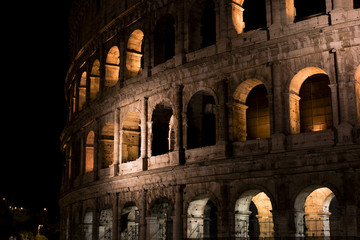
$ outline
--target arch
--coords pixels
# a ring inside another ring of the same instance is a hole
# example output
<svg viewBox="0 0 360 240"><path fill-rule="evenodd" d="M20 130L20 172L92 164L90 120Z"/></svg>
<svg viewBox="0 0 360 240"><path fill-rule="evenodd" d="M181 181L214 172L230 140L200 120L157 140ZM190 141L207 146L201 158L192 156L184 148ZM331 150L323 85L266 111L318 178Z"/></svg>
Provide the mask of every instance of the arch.
<svg viewBox="0 0 360 240"><path fill-rule="evenodd" d="M100 150L101 168L106 168L113 164L114 152L114 124L111 122L107 122L103 128L102 127L100 138Z"/></svg>
<svg viewBox="0 0 360 240"><path fill-rule="evenodd" d="M272 213L273 207L270 199L266 193L260 190L248 190L240 196L236 202L235 207L235 237L246 238L252 237L259 238L270 238L274 237L274 230L273 217Z"/></svg>
<svg viewBox="0 0 360 240"><path fill-rule="evenodd" d="M243 141L260 138L266 138L270 137L270 122L269 105L267 97L267 90L263 82L257 79L248 79L240 84L236 89L233 95L234 100L233 105L233 115L234 137L235 141Z"/></svg>
<svg viewBox="0 0 360 240"><path fill-rule="evenodd" d="M200 0L195 2L191 7L189 15L188 23L189 43L189 52L195 51L208 46L212 45L216 43L216 21L215 4L213 0Z"/></svg>
<svg viewBox="0 0 360 240"><path fill-rule="evenodd" d="M121 231L120 239L123 240L131 239L138 240L140 239L140 215L139 210L135 203L133 202L127 202L122 209L121 214L121 220L120 233Z"/></svg>
<svg viewBox="0 0 360 240"><path fill-rule="evenodd" d="M257 1L245 0L236 0L232 2L232 21L235 29L238 34L240 34L245 31L254 30L261 28L267 27L266 6L266 0Z"/></svg>
<svg viewBox="0 0 360 240"><path fill-rule="evenodd" d="M330 206L333 201L337 201L334 193L328 187L318 186L309 186L300 192L295 200L294 207L295 211L295 215L296 237L317 237L317 239L326 239L330 238L331 232L336 235L338 235L338 232L331 231L330 227L335 225L330 223ZM336 221L336 219L332 218L332 221ZM335 211L334 207L331 208Z"/></svg>
<svg viewBox="0 0 360 240"><path fill-rule="evenodd" d="M85 155L86 153L85 159L86 163L85 164L85 173L87 173L93 171L94 167L94 143L95 135L94 131L90 131L87 136L86 141L86 146Z"/></svg>
<svg viewBox="0 0 360 240"><path fill-rule="evenodd" d="M105 87L111 87L115 86L119 79L120 63L120 52L118 47L117 46L113 46L109 51L106 58L105 69L105 84L104 82Z"/></svg>
<svg viewBox="0 0 360 240"><path fill-rule="evenodd" d="M140 123L140 117L138 113L136 112L131 112L126 115L126 116L123 122L122 130L121 133L122 137L121 159L122 163L131 162L129 161L134 161L140 157L141 134Z"/></svg>
<svg viewBox="0 0 360 240"><path fill-rule="evenodd" d="M171 202L171 201L166 198L157 198L151 206L150 211L150 217L148 218L149 224L150 235L150 239L159 240L163 240L172 239L173 227L172 217L174 213L173 212L173 206Z"/></svg>
<svg viewBox="0 0 360 240"><path fill-rule="evenodd" d="M79 110L82 110L84 103L85 105L86 99L86 81L87 75L86 71L84 71L80 79L80 83L78 88L79 94Z"/></svg>
<svg viewBox="0 0 360 240"><path fill-rule="evenodd" d="M155 66L164 62L172 58L175 54L175 26L174 28L175 21L172 15L168 14L160 18L160 19L157 23L154 30L154 66Z"/></svg>
<svg viewBox="0 0 360 240"><path fill-rule="evenodd" d="M187 148L189 149L207 146L214 145L216 144L216 114L215 99L209 92L205 91L199 91L192 96L188 104L187 109Z"/></svg>
<svg viewBox="0 0 360 240"><path fill-rule="evenodd" d="M213 200L212 200L210 195L206 194L201 194L192 199L192 200L189 204L187 212L187 239L208 239L217 237L217 207Z"/></svg>
<svg viewBox="0 0 360 240"><path fill-rule="evenodd" d="M128 40L126 56L126 79L128 79L136 76L140 74L141 74L144 65L143 60L143 42L144 34L141 30L137 29L131 33Z"/></svg>
<svg viewBox="0 0 360 240"><path fill-rule="evenodd" d="M92 240L92 236L93 222L93 212L89 207L85 212L83 222L84 226L83 228L84 236L85 240Z"/></svg>
<svg viewBox="0 0 360 240"><path fill-rule="evenodd" d="M299 21L312 17L324 14L326 14L326 1L324 0L315 1L309 0L294 0L294 6L296 10L296 12L295 21Z"/></svg>
<svg viewBox="0 0 360 240"><path fill-rule="evenodd" d="M111 240L112 238L113 212L112 208L109 206L105 206L101 211L99 217L99 227L98 232L99 236L99 240Z"/></svg>
<svg viewBox="0 0 360 240"><path fill-rule="evenodd" d="M355 73L355 92L356 98L355 96L356 101L357 115L357 121L359 125L360 123L360 65L359 65L356 70ZM360 9L360 6L359 7Z"/></svg>
<svg viewBox="0 0 360 240"><path fill-rule="evenodd" d="M152 114L152 145L151 143L152 149L152 156L160 155L167 153L171 150L171 130L174 130L171 127L171 120L173 115L173 111L172 107L169 103L165 102L160 102L162 103L157 104Z"/></svg>
<svg viewBox="0 0 360 240"><path fill-rule="evenodd" d="M320 68L316 67L307 67L297 72L294 76L290 82L289 87L289 104L290 130L292 134L301 133L301 116L300 109L302 108L300 105L300 98L301 100L300 92L301 88L307 79L310 84L314 81L316 82L317 77L320 77L324 80L325 75L326 77L327 84L330 84L330 82L325 71ZM332 109L330 114L328 109L329 103L321 108L320 113L326 111L322 118L318 119L324 119L324 116L331 116L331 126L332 124ZM327 99L330 99L330 108L331 106L331 91L329 87L326 87L325 92L326 90ZM302 127L305 129L312 127L312 131L317 131L317 124L312 123L307 125L309 127ZM317 92L323 91L319 88L316 88L321 91L304 90L304 94L305 93L313 95ZM304 107L306 105L306 101L310 101L305 98L305 102ZM308 111L306 107L301 111ZM310 116L315 116L311 111ZM324 128L319 128L319 130L324 130ZM311 102L308 106L312 106ZM312 99L311 95L309 99ZM330 93L330 98L328 97Z"/></svg>
<svg viewBox="0 0 360 240"><path fill-rule="evenodd" d="M100 62L97 58L93 63L91 71L90 80L90 100L94 100L97 96L99 92L100 84Z"/></svg>

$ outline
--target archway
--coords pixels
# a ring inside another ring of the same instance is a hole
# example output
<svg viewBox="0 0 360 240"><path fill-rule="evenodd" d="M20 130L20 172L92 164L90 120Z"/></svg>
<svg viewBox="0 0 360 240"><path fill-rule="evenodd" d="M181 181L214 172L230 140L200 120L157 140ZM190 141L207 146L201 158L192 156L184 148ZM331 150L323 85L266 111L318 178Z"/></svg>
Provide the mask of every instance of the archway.
<svg viewBox="0 0 360 240"><path fill-rule="evenodd" d="M103 128L102 127L100 138L100 150L101 168L107 168L111 165L113 164L114 154L114 124L111 122L107 122Z"/></svg>
<svg viewBox="0 0 360 240"><path fill-rule="evenodd" d="M122 144L121 159L122 163L131 162L129 161L134 161L140 157L141 136L140 123L140 118L138 113L134 112L129 112L131 113L128 113L123 123L122 132L121 130L122 140Z"/></svg>
<svg viewBox="0 0 360 240"><path fill-rule="evenodd" d="M93 220L93 212L89 209L87 209L85 214L84 217L84 226L83 228L85 240L92 240L92 236Z"/></svg>
<svg viewBox="0 0 360 240"><path fill-rule="evenodd" d="M307 67L297 72L292 79L289 86L289 105L290 127L291 134L296 134L301 132L301 129L311 131L315 131L324 130L332 126L331 92L331 90L329 86L330 82L326 72L318 67ZM300 109L302 109L303 120L301 125L301 114ZM303 96L302 106L300 106L300 101ZM305 81L307 81L303 88L302 88ZM300 95L301 88L302 90Z"/></svg>
<svg viewBox="0 0 360 240"><path fill-rule="evenodd" d="M295 21L300 21L308 18L326 13L326 1L324 0L313 1L311 0L294 0L294 6L296 10L296 14Z"/></svg>
<svg viewBox="0 0 360 240"><path fill-rule="evenodd" d="M330 239L331 235L338 236L340 230L339 221L340 213L338 209L338 203L334 193L330 189L326 187L317 187L313 186L305 189L299 194L295 201L295 215L296 237L315 237L318 239ZM332 214L330 211L331 209L335 214L331 217Z"/></svg>
<svg viewBox="0 0 360 240"><path fill-rule="evenodd" d="M171 203L168 199L164 198L158 198L154 203L151 208L151 214L149 218L148 218L150 234L150 239L153 240L167 240L172 239L173 229L173 224L172 220L173 212L173 207Z"/></svg>
<svg viewBox="0 0 360 240"><path fill-rule="evenodd" d="M128 79L136 76L140 74L141 73L144 66L143 57L143 42L144 34L141 30L137 29L137 30L133 31L129 37L127 46L126 59L126 79Z"/></svg>
<svg viewBox="0 0 360 240"><path fill-rule="evenodd" d="M127 239L135 240L139 240L140 238L140 216L139 211L136 205L132 202L127 202L129 203L126 203L122 210L121 215L121 224L120 228L121 234L121 240L129 240Z"/></svg>
<svg viewBox="0 0 360 240"><path fill-rule="evenodd" d="M195 198L190 202L187 213L187 239L217 239L217 208L213 201L212 201L208 195L200 195Z"/></svg>
<svg viewBox="0 0 360 240"><path fill-rule="evenodd" d="M174 26L175 22L173 17L171 15L167 14L167 15L163 16L157 23L155 27L154 34L154 64L155 66L164 62L172 58L175 54L175 30Z"/></svg>
<svg viewBox="0 0 360 240"><path fill-rule="evenodd" d="M359 65L356 70L355 73L355 90L356 100L357 116L357 121L359 125L360 123L360 65ZM360 3L358 4L360 5ZM358 7L360 8L360 6Z"/></svg>
<svg viewBox="0 0 360 240"><path fill-rule="evenodd" d="M112 235L113 215L112 210L110 206L106 206L100 213L99 220L99 231L98 229L99 236L99 240L112 240Z"/></svg>
<svg viewBox="0 0 360 240"><path fill-rule="evenodd" d="M167 153L171 150L171 121L173 115L173 111L171 105L165 102L156 105L152 115L152 156L160 155Z"/></svg>
<svg viewBox="0 0 360 240"><path fill-rule="evenodd" d="M93 100L96 98L99 92L100 80L100 61L97 59L96 59L93 64L90 77L90 99Z"/></svg>
<svg viewBox="0 0 360 240"><path fill-rule="evenodd" d="M94 143L95 135L94 131L90 131L87 136L86 141L86 146L85 155L86 153L85 160L85 173L87 173L93 171L94 165Z"/></svg>
<svg viewBox="0 0 360 240"><path fill-rule="evenodd" d="M195 51L208 46L212 45L216 43L216 24L215 3L211 0L200 0L195 2L191 7L188 24L189 30L189 52Z"/></svg>
<svg viewBox="0 0 360 240"><path fill-rule="evenodd" d="M270 137L270 122L269 105L267 97L267 91L265 86L260 80L256 79L250 79L241 83L237 88L233 96L234 100L233 107L233 117L234 137L235 141L243 141L260 138L266 138Z"/></svg>
<svg viewBox="0 0 360 240"><path fill-rule="evenodd" d="M187 119L188 123L187 134L187 148L189 149L207 146L214 145L216 144L216 128L215 105L215 101L213 96L209 93L205 91L199 91L192 97L188 105L187 112Z"/></svg>
<svg viewBox="0 0 360 240"><path fill-rule="evenodd" d="M120 61L120 52L117 46L113 46L109 51L106 58L105 69L105 87L111 87L115 86L119 79Z"/></svg>
<svg viewBox="0 0 360 240"><path fill-rule="evenodd" d="M82 109L86 101L86 83L87 73L85 72L84 71L80 79L80 83L78 88L79 94L79 110L83 110Z"/></svg>
<svg viewBox="0 0 360 240"><path fill-rule="evenodd" d="M274 237L274 228L272 210L273 210L271 201L269 197L263 192L259 190L249 190L241 195L239 199L236 201L235 208L235 237L243 239L262 238L270 238Z"/></svg>

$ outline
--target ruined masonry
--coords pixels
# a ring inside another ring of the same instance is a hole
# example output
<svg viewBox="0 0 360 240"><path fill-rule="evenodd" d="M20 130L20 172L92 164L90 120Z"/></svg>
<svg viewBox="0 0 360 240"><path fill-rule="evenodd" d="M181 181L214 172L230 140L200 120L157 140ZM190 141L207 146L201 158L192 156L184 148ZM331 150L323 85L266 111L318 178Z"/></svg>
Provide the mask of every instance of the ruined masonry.
<svg viewBox="0 0 360 240"><path fill-rule="evenodd" d="M315 1L281 0L182 0L74 0L70 11L69 26L70 65L65 81L65 90L68 107L67 124L61 135L61 148L64 154L63 177L59 202L61 211L61 240L105 240L266 239L274 238L289 239L355 239L360 233L360 0L321 0Z"/></svg>

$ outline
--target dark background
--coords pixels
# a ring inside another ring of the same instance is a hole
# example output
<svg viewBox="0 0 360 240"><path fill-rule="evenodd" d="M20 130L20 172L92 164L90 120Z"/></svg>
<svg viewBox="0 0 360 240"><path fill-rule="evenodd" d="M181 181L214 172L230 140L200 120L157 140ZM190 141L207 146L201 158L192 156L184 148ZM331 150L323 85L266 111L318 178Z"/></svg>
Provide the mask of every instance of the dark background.
<svg viewBox="0 0 360 240"><path fill-rule="evenodd" d="M66 104L63 90L66 73L69 67L68 54L68 14L71 0L31 1L23 0L21 1L8 1L2 7L2 55L3 59L1 79L2 101L2 129L0 177L0 198L6 198L8 203L14 206L28 208L34 211L47 208L49 217L58 219L58 200L61 183L61 173L63 161L59 140L61 132L65 125L66 113Z"/></svg>

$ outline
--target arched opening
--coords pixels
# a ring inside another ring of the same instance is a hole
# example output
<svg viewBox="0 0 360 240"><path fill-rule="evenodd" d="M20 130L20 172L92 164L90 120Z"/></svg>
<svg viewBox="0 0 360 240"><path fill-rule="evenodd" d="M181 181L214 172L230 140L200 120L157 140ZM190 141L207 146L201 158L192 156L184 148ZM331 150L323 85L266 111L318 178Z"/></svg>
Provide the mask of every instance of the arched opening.
<svg viewBox="0 0 360 240"><path fill-rule="evenodd" d="M250 0L247 0L243 1L243 18L245 25L245 31L254 30L262 28L264 28L267 26L266 11L266 1L264 0L256 1Z"/></svg>
<svg viewBox="0 0 360 240"><path fill-rule="evenodd" d="M360 8L360 0L353 0L353 5L354 9Z"/></svg>
<svg viewBox="0 0 360 240"><path fill-rule="evenodd" d="M172 58L175 54L175 30L174 26L175 22L173 17L172 16L168 14L160 19L157 23L155 27L154 34L154 64L155 66L164 62Z"/></svg>
<svg viewBox="0 0 360 240"><path fill-rule="evenodd" d="M94 140L95 136L94 131L90 131L86 139L86 148L85 152L86 156L85 157L86 161L85 166L85 173L87 173L93 171L94 165Z"/></svg>
<svg viewBox="0 0 360 240"><path fill-rule="evenodd" d="M305 80L300 89L299 95L300 99L300 132L319 131L329 129L331 129L333 124L332 113L331 88L328 85L330 84L328 76L324 74L317 74L309 77Z"/></svg>
<svg viewBox="0 0 360 240"><path fill-rule="evenodd" d="M339 218L340 218L340 214L338 202L333 192L329 188L323 187L310 187L303 190L296 199L295 204L295 215L296 237L313 237L317 239L330 239L330 237L341 236L340 232L341 228ZM331 211L335 212L333 215Z"/></svg>
<svg viewBox="0 0 360 240"><path fill-rule="evenodd" d="M273 210L270 198L263 192L256 190L251 190L242 194L236 202L235 207L235 237L243 239L257 239L262 238L270 239L274 237L274 228L272 210Z"/></svg>
<svg viewBox="0 0 360 240"><path fill-rule="evenodd" d="M187 213L187 239L217 239L217 208L213 201L211 201L209 195L201 195L192 200L189 205Z"/></svg>
<svg viewBox="0 0 360 240"><path fill-rule="evenodd" d="M140 74L141 74L142 70L144 66L143 55L143 41L144 35L142 31L140 30L134 30L129 37L127 46L126 59L126 79L128 79L136 76Z"/></svg>
<svg viewBox="0 0 360 240"><path fill-rule="evenodd" d="M216 43L216 22L215 5L212 0L200 0L195 2L191 8L188 25L189 27L189 52L195 51L208 46L212 45Z"/></svg>
<svg viewBox="0 0 360 240"><path fill-rule="evenodd" d="M267 97L267 91L265 86L260 80L254 79L249 79L239 85L236 90L233 96L234 100L233 105L233 127L234 137L235 141L243 141L260 138L270 138L270 122L269 105Z"/></svg>
<svg viewBox="0 0 360 240"><path fill-rule="evenodd" d="M120 228L121 234L121 240L129 240L127 239L135 240L139 240L140 238L140 214L138 209L135 203L129 202L123 207L121 214L121 224Z"/></svg>
<svg viewBox="0 0 360 240"><path fill-rule="evenodd" d="M99 220L99 229L98 227L99 240L112 240L112 236L113 214L111 207L107 206L109 207L104 208L100 213Z"/></svg>
<svg viewBox="0 0 360 240"><path fill-rule="evenodd" d="M101 168L107 168L111 165L113 164L114 150L114 127L113 123L108 123L105 124L105 125L102 129L100 137L100 150Z"/></svg>
<svg viewBox="0 0 360 240"><path fill-rule="evenodd" d="M173 213L173 207L171 203L168 199L162 198L161 199L157 199L151 208L151 215L148 219L150 227L150 239L155 240L167 240L172 239L173 231L173 223L172 219Z"/></svg>
<svg viewBox="0 0 360 240"><path fill-rule="evenodd" d="M301 132L301 129L312 131L324 130L332 127L332 119L331 99L331 90L329 86L329 79L325 71L317 67L308 67L297 72L291 81L289 87L289 98L290 130L293 135ZM304 112L300 117L300 99L303 98L302 105L302 112ZM299 94L303 84L306 80L309 80L303 89L302 94ZM301 122L301 116L303 118L302 125Z"/></svg>
<svg viewBox="0 0 360 240"><path fill-rule="evenodd" d="M246 120L247 138L248 140L260 138L270 138L270 125L269 110L269 106L267 97L267 93L264 83L253 88L250 92L247 98L246 103L247 108L246 113Z"/></svg>
<svg viewBox="0 0 360 240"><path fill-rule="evenodd" d="M187 112L187 119L188 123L187 134L187 149L202 147L206 146L215 145L216 141L216 132L215 101L213 96L207 92L203 91L199 91L191 99L188 105Z"/></svg>
<svg viewBox="0 0 360 240"><path fill-rule="evenodd" d="M93 220L93 212L89 209L87 209L85 214L84 217L84 226L83 228L85 240L92 240L92 236Z"/></svg>
<svg viewBox="0 0 360 240"><path fill-rule="evenodd" d="M171 141L171 130L172 130L170 121L173 114L172 108L170 104L165 102L156 105L152 115L152 156L160 155L167 153L171 150L170 140Z"/></svg>
<svg viewBox="0 0 360 240"><path fill-rule="evenodd" d="M140 157L141 134L140 125L140 119L139 114L135 112L130 112L132 113L128 113L123 123L122 132L122 163L124 163L134 161Z"/></svg>
<svg viewBox="0 0 360 240"><path fill-rule="evenodd" d="M326 14L326 1L324 0L313 1L311 0L294 0L294 4L296 11L295 21L299 21L323 14Z"/></svg>
<svg viewBox="0 0 360 240"><path fill-rule="evenodd" d="M90 77L90 100L94 100L97 96L99 91L100 79L100 61L97 59L96 59L93 64Z"/></svg>
<svg viewBox="0 0 360 240"><path fill-rule="evenodd" d="M119 50L117 46L113 46L109 51L106 58L105 69L105 87L111 87L115 86L119 79L120 61L120 54Z"/></svg>
<svg viewBox="0 0 360 240"><path fill-rule="evenodd" d="M80 79L79 90L79 110L83 110L82 109L86 101L86 79L87 73L85 72L84 71Z"/></svg>
<svg viewBox="0 0 360 240"><path fill-rule="evenodd" d="M356 98L355 96L356 101L357 115L357 121L359 125L360 123L360 65L359 65L356 70L355 75L355 92Z"/></svg>

